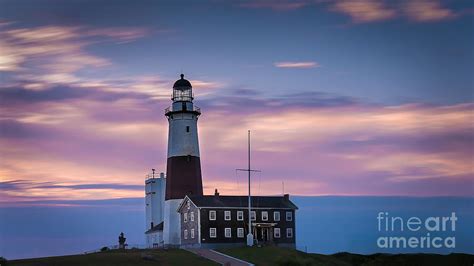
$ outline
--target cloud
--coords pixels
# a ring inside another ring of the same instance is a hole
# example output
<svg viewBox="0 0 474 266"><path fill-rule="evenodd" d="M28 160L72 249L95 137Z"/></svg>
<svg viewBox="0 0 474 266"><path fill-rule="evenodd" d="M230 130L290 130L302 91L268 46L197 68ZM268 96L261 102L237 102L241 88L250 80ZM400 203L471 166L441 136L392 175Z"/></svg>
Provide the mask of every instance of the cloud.
<svg viewBox="0 0 474 266"><path fill-rule="evenodd" d="M336 1L331 8L331 10L349 15L354 23L364 23L380 21L391 19L397 15L397 11L384 5L382 1L372 0L343 0L339 1Z"/></svg>
<svg viewBox="0 0 474 266"><path fill-rule="evenodd" d="M312 2L307 0L306 0L256 0L252 1L244 1L237 5L246 8L255 8L259 9L261 8L266 9L270 9L278 11L286 11L299 9L307 6L313 3Z"/></svg>
<svg viewBox="0 0 474 266"><path fill-rule="evenodd" d="M380 22L397 18L405 17L412 21L419 22L427 22L440 21L454 18L464 13L469 13L468 10L456 12L452 9L442 6L440 1L436 0L411 0L397 1L375 0L317 0L313 1L305 0L292 1L286 0L280 1L261 0L257 1L244 1L236 6L246 8L270 9L276 11L291 11L313 6L326 8L331 11L340 13L349 16L355 24Z"/></svg>
<svg viewBox="0 0 474 266"><path fill-rule="evenodd" d="M421 22L430 22L444 20L453 18L457 16L452 10L448 8L442 7L440 1L430 0L412 0L414 1L409 1L405 4L403 9L407 17L414 21Z"/></svg>
<svg viewBox="0 0 474 266"><path fill-rule="evenodd" d="M14 28L12 23L12 26L8 25L0 29L0 50L2 50L2 54L0 54L0 71L23 71L27 69L32 70L37 69L48 70L54 80L56 74L61 80L60 74L68 73L70 74L85 67L102 67L112 64L109 60L87 53L84 48L100 41L115 40L120 43L123 42L128 42L145 37L148 33L148 29L138 28L126 28L122 27L112 28L69 27L67 26L45 26L29 28Z"/></svg>
<svg viewBox="0 0 474 266"><path fill-rule="evenodd" d="M284 61L282 62L275 62L274 65L275 67L282 68L313 68L320 67L319 63L312 61L290 62L292 61Z"/></svg>

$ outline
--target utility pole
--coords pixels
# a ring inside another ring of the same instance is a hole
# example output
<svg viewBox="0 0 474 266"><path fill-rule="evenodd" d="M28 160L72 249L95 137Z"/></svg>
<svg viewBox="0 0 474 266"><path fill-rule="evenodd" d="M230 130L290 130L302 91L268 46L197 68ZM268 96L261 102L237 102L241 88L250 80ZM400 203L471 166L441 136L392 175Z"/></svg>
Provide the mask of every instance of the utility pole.
<svg viewBox="0 0 474 266"><path fill-rule="evenodd" d="M253 246L253 238L251 222L251 172L262 172L259 170L255 170L251 169L251 156L250 135L250 130L248 130L248 168L246 169L237 169L235 170L242 171L247 171L248 173L248 227L247 242L247 246Z"/></svg>

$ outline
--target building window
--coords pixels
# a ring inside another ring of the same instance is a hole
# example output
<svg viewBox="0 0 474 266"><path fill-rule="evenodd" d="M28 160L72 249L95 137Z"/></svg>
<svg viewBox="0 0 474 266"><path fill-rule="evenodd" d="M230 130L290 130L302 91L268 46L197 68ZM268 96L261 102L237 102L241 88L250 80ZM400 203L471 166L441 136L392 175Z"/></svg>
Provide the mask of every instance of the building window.
<svg viewBox="0 0 474 266"><path fill-rule="evenodd" d="M266 211L262 211L261 216L262 214L262 221L268 221L268 212Z"/></svg>
<svg viewBox="0 0 474 266"><path fill-rule="evenodd" d="M237 214L237 220L239 221L243 221L244 219L243 211L238 211Z"/></svg>
<svg viewBox="0 0 474 266"><path fill-rule="evenodd" d="M193 229L195 228L191 229L191 238L194 239L195 237L195 229Z"/></svg>
<svg viewBox="0 0 474 266"><path fill-rule="evenodd" d="M209 220L216 220L216 211L213 211L213 210L209 212Z"/></svg>
<svg viewBox="0 0 474 266"><path fill-rule="evenodd" d="M292 238L293 236L293 228L287 228L286 233L287 238Z"/></svg>
<svg viewBox="0 0 474 266"><path fill-rule="evenodd" d="M225 228L225 237L227 238L231 238L231 228Z"/></svg>
<svg viewBox="0 0 474 266"><path fill-rule="evenodd" d="M184 231L184 239L187 239L188 237L188 231L186 228Z"/></svg>
<svg viewBox="0 0 474 266"><path fill-rule="evenodd" d="M194 221L194 212L191 212L190 215L190 221Z"/></svg>
<svg viewBox="0 0 474 266"><path fill-rule="evenodd" d="M239 238L243 238L244 236L244 228L237 228L237 235Z"/></svg>
<svg viewBox="0 0 474 266"><path fill-rule="evenodd" d="M293 220L292 217L293 219L292 212L291 211L287 212L286 213L286 221L292 221Z"/></svg>
<svg viewBox="0 0 474 266"><path fill-rule="evenodd" d="M188 126L186 126L186 132L190 132L190 127Z"/></svg>
<svg viewBox="0 0 474 266"><path fill-rule="evenodd" d="M280 228L274 228L274 238L280 238Z"/></svg>
<svg viewBox="0 0 474 266"><path fill-rule="evenodd" d="M256 212L255 211L251 211L251 220L254 221L256 220Z"/></svg>
<svg viewBox="0 0 474 266"><path fill-rule="evenodd" d="M186 223L188 219L188 217L187 213L185 213L183 214L184 218L184 222Z"/></svg>
<svg viewBox="0 0 474 266"><path fill-rule="evenodd" d="M225 211L224 214L224 220L229 221L231 220L231 211Z"/></svg>
<svg viewBox="0 0 474 266"><path fill-rule="evenodd" d="M209 234L210 238L216 238L216 228L210 228L210 233Z"/></svg>
<svg viewBox="0 0 474 266"><path fill-rule="evenodd" d="M276 211L272 214L274 214L274 221L280 221L280 212L278 211Z"/></svg>

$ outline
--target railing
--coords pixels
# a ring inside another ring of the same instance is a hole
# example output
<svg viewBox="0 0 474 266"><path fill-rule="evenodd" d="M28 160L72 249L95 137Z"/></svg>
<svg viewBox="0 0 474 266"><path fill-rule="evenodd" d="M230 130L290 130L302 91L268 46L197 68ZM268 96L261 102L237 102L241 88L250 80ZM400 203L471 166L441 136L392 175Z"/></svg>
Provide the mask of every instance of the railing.
<svg viewBox="0 0 474 266"><path fill-rule="evenodd" d="M146 180L154 178L165 178L165 173L163 172L159 172L161 173L154 172L156 173L149 173L145 175L145 180ZM162 175L163 173L163 177Z"/></svg>
<svg viewBox="0 0 474 266"><path fill-rule="evenodd" d="M177 111L183 111L183 109L181 108L177 109L173 109L173 106L168 106L170 107L165 108L165 114L170 112ZM187 111L193 111L199 113L201 113L201 109L199 107L195 106L193 106L192 110L190 110L184 109Z"/></svg>

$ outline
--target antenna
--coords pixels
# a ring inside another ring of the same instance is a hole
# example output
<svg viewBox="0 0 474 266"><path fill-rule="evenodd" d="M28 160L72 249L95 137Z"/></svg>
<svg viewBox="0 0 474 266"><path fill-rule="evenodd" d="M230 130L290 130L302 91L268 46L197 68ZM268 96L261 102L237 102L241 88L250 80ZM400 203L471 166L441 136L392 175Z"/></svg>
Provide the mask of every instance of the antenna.
<svg viewBox="0 0 474 266"><path fill-rule="evenodd" d="M251 155L250 150L251 152L250 139L250 130L248 130L248 168L246 169L236 169L236 171L244 171L248 172L248 226L247 245L249 246L253 246L253 235L251 232L252 228L251 227L251 172L260 172L262 171L258 170L251 169Z"/></svg>

